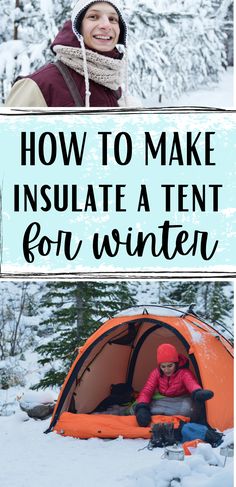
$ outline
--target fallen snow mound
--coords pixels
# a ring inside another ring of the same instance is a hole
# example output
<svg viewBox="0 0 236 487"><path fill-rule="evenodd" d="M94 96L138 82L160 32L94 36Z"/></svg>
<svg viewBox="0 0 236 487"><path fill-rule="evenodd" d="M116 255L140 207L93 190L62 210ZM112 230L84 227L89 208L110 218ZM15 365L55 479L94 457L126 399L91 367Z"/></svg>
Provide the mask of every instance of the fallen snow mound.
<svg viewBox="0 0 236 487"><path fill-rule="evenodd" d="M42 391L38 392L34 391L29 391L24 393L21 398L19 402L20 407L23 411L27 413L29 417L37 419L45 419L49 417L52 413L55 405L56 399L56 395L51 391Z"/></svg>

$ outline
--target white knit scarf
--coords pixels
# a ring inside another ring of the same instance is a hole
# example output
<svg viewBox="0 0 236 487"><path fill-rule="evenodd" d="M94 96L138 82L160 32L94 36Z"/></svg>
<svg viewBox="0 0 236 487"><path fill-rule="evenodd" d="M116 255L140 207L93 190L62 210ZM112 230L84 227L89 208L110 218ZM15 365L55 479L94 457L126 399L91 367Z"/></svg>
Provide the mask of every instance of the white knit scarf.
<svg viewBox="0 0 236 487"><path fill-rule="evenodd" d="M113 90L117 90L121 86L125 65L125 54L122 59L114 59L90 50L86 49L86 62L88 74L88 78L99 84L103 85ZM56 58L86 78L82 47L81 48L59 45L57 45L52 48L56 53Z"/></svg>

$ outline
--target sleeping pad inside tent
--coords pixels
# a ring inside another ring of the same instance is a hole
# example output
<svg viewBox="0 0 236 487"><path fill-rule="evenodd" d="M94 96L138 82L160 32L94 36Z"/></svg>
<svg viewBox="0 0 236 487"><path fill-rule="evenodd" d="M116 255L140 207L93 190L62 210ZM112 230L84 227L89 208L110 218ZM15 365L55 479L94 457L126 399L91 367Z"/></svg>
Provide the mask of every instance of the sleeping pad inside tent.
<svg viewBox="0 0 236 487"><path fill-rule="evenodd" d="M48 432L53 430L61 434L81 438L99 437L104 438L114 438L120 436L127 438L150 438L151 428L139 427L132 411L132 404L147 380L149 374L156 366L156 348L163 343L169 343L175 346L178 352L184 354L189 360L189 367L194 373L202 387L214 391L214 397L205 403L206 420L209 425L222 431L233 426L233 349L231 344L216 330L193 314L166 307L149 306L128 309L108 320L88 338L71 367L59 395ZM187 421L190 419L183 415L158 415L152 416L152 422L173 422L177 428L180 419ZM111 390L118 395L116 405ZM127 391L133 391L128 398Z"/></svg>

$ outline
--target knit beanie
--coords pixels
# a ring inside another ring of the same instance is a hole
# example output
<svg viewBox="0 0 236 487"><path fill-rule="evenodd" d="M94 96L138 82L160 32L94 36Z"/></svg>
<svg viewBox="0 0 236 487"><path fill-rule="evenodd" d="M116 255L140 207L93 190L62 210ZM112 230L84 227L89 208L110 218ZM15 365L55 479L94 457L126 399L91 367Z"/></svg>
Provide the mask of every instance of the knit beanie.
<svg viewBox="0 0 236 487"><path fill-rule="evenodd" d="M78 39L80 40L81 36L81 32L80 31L81 25L84 15L86 11L92 4L97 3L101 1L111 4L114 8L119 16L120 34L119 38L118 43L124 45L126 48L127 34L127 24L124 18L122 11L122 7L119 0L114 0L110 1L104 0L91 1L87 0L79 0L75 5L72 12L72 27L73 31Z"/></svg>
<svg viewBox="0 0 236 487"><path fill-rule="evenodd" d="M158 365L162 363L169 362L178 362L179 359L178 354L176 349L173 345L169 344L162 344L158 347L157 352L157 361Z"/></svg>

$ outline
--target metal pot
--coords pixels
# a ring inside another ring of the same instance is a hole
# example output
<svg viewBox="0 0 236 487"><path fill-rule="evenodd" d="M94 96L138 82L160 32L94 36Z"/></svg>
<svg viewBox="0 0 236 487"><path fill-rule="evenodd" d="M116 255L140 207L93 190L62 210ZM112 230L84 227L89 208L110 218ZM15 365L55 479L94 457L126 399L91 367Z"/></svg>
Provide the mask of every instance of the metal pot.
<svg viewBox="0 0 236 487"><path fill-rule="evenodd" d="M220 448L220 455L227 457L233 457L234 455L234 446L235 445L231 444L230 445L223 447Z"/></svg>
<svg viewBox="0 0 236 487"><path fill-rule="evenodd" d="M165 458L169 460L174 460L183 461L184 459L184 450L181 445L173 444L175 445L167 446L165 448L163 458Z"/></svg>

